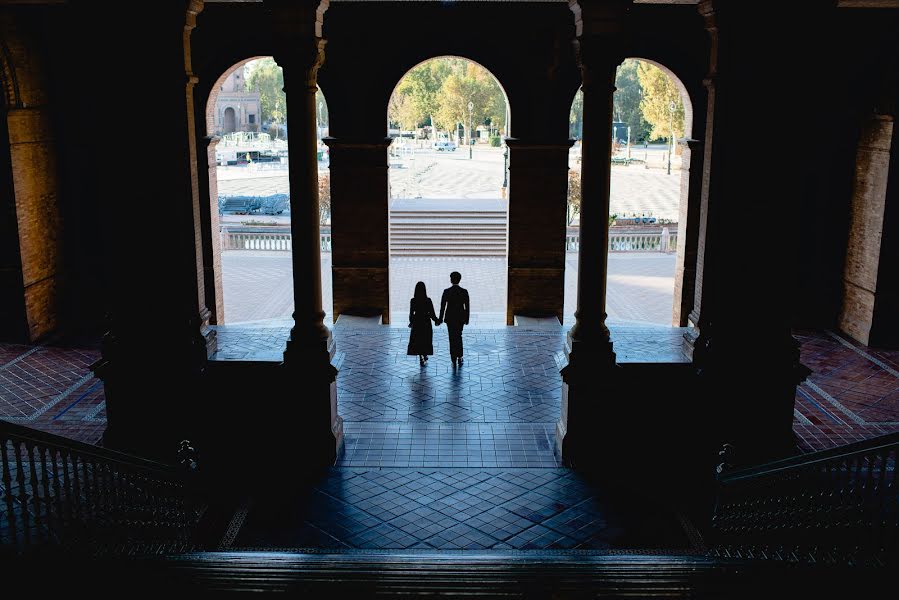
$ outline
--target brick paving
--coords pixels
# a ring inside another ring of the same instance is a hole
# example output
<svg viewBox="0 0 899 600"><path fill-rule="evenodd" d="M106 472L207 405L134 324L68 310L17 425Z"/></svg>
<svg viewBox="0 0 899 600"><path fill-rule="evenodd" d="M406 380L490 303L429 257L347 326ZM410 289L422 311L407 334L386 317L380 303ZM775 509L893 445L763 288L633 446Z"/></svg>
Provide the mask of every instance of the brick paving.
<svg viewBox="0 0 899 600"><path fill-rule="evenodd" d="M89 366L100 357L98 346L67 346L47 345L27 346L0 343L0 418L34 428L92 444L98 443L106 425L104 387L89 370Z"/></svg>

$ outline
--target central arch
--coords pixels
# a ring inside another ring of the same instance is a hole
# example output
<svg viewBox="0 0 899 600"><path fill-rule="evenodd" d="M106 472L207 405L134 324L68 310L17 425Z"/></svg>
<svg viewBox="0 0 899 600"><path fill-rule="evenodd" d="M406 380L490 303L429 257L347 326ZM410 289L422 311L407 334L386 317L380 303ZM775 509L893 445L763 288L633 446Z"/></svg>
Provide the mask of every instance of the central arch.
<svg viewBox="0 0 899 600"><path fill-rule="evenodd" d="M404 307L417 281L425 281L431 296L439 297L440 290L449 286L448 273L459 270L472 298L472 323L505 324L508 244L508 198L507 153L504 141L510 134L511 109L505 89L491 70L466 57L444 54L419 62L404 74L393 89L387 107L388 154L390 290L394 322L405 323Z"/></svg>

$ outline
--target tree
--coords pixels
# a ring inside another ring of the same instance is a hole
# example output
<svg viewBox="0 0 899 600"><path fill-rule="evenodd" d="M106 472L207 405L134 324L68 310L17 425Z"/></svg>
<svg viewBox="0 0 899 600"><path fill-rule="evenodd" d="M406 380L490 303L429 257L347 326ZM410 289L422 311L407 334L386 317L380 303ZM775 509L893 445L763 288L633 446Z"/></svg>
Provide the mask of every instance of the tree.
<svg viewBox="0 0 899 600"><path fill-rule="evenodd" d="M415 105L414 101L408 94L398 93L394 93L391 97L388 107L388 116L391 123L403 130L411 130L416 128L421 120L421 116Z"/></svg>
<svg viewBox="0 0 899 600"><path fill-rule="evenodd" d="M583 107L583 93L581 89L578 89L573 100L569 118L569 137L572 139L582 139Z"/></svg>
<svg viewBox="0 0 899 600"><path fill-rule="evenodd" d="M671 141L671 125L673 121L673 133L675 138L684 136L684 107L680 93L671 77L655 66L649 63L640 61L637 70L638 77L643 90L643 96L640 103L640 107L644 118L651 126L650 139L665 138ZM671 102L675 103L673 113L668 109Z"/></svg>
<svg viewBox="0 0 899 600"><path fill-rule="evenodd" d="M617 68L614 98L614 120L624 123L631 128L631 139L635 141L642 141L650 135L651 125L644 119L641 108L641 102L643 94L643 89L638 76L638 69L641 62L635 59L627 59Z"/></svg>
<svg viewBox="0 0 899 600"><path fill-rule="evenodd" d="M247 91L255 91L260 94L261 122L271 122L279 126L287 121L286 96L284 89L283 71L271 57L262 58L245 64L245 83Z"/></svg>
<svg viewBox="0 0 899 600"><path fill-rule="evenodd" d="M444 57L430 60L415 67L404 76L395 89L388 106L388 115L390 122L404 129L411 129L417 125L430 123L434 129L452 130L461 122L467 130L469 124L468 101L475 105L470 124L474 126L489 122L492 128L501 129L505 127L506 107L505 97L499 85L487 70L466 59L451 57Z"/></svg>
<svg viewBox="0 0 899 600"><path fill-rule="evenodd" d="M581 172L569 169L568 174L568 225L570 225L576 215L579 213L581 201Z"/></svg>
<svg viewBox="0 0 899 600"><path fill-rule="evenodd" d="M319 187L319 202L320 224L325 224L330 217L331 213L330 175L328 171L320 171L318 175Z"/></svg>
<svg viewBox="0 0 899 600"><path fill-rule="evenodd" d="M439 100L439 108L437 113L438 125L447 130L455 128L458 123L462 123L469 143L472 137L468 127L482 124L488 119L502 119L497 114L497 104L496 96L503 97L498 85L493 77L486 70L467 60L464 64L458 66L444 81L440 89ZM472 103L472 111L469 116L468 103ZM505 103L503 98L503 108Z"/></svg>

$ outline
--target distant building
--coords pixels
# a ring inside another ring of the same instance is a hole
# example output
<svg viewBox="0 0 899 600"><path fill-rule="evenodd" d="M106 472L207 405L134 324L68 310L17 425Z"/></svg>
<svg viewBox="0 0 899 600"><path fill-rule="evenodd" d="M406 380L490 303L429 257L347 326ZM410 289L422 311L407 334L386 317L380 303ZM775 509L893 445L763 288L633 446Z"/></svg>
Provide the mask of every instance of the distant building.
<svg viewBox="0 0 899 600"><path fill-rule="evenodd" d="M221 135L238 131L256 132L260 130L261 115L260 110L260 92L245 92L244 67L237 69L229 75L221 87L216 101L214 117L214 135Z"/></svg>

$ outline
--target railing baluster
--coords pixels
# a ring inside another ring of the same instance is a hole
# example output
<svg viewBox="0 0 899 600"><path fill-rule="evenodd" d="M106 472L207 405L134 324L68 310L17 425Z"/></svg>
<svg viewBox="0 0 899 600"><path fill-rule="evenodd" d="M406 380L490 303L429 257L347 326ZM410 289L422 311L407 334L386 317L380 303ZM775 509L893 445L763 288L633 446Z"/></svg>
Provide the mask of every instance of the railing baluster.
<svg viewBox="0 0 899 600"><path fill-rule="evenodd" d="M22 443L13 439L13 447L16 464L16 478L19 495L19 504L21 508L23 538L26 546L31 545L31 534L30 517L28 511L28 507L27 486L25 480L25 470L22 463L20 447Z"/></svg>
<svg viewBox="0 0 899 600"><path fill-rule="evenodd" d="M52 448L49 450L52 467L53 491L54 500L53 504L54 512L54 526L57 536L61 536L65 523L65 518L63 512L63 502L61 492L59 469L59 452Z"/></svg>
<svg viewBox="0 0 899 600"><path fill-rule="evenodd" d="M8 445L13 444L12 440L4 438L0 447L0 457L2 457L2 467L3 471L2 475L7 511L7 519L11 544L18 545L16 514L14 504L12 481L13 481L10 468L10 459Z"/></svg>
<svg viewBox="0 0 899 600"><path fill-rule="evenodd" d="M25 447L28 456L29 470L29 477L31 485L32 504L34 508L34 517L36 530L38 537L42 537L41 534L42 530L45 526L44 520L41 515L42 510L40 494L40 486L34 454L34 445L26 442Z"/></svg>
<svg viewBox="0 0 899 600"><path fill-rule="evenodd" d="M53 532L52 497L51 497L49 480L50 474L48 470L47 459L47 449L44 447L37 447L36 449L40 457L40 461L41 483L43 495L44 517L48 540L52 538Z"/></svg>

